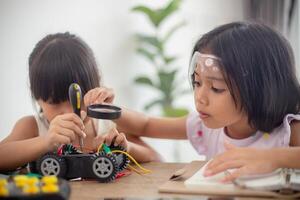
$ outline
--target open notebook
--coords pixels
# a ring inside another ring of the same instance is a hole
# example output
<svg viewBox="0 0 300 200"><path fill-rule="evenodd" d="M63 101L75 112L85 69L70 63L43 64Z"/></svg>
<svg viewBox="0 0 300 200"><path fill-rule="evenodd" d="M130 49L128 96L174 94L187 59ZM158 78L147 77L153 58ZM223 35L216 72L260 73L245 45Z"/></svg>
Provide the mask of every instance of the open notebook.
<svg viewBox="0 0 300 200"><path fill-rule="evenodd" d="M239 178L232 183L223 183L219 181L225 176L225 172L220 173L210 177L204 177L203 172L207 164L206 164L192 176L183 183L188 187L209 187L213 186L222 189L227 189L236 187L252 189L259 190L279 191L281 190L293 192L294 191L300 191L300 170L290 169L279 169L271 173L267 174L259 175L255 175L244 177Z"/></svg>
<svg viewBox="0 0 300 200"><path fill-rule="evenodd" d="M203 174L204 171L208 163L207 163L202 167L192 176L184 182L185 185L189 187L194 187L192 186L199 187L197 186L206 187L212 187L210 186L216 187L214 186L225 188L234 188L234 184L230 183L221 183L220 181L225 175L225 173L220 173L213 176L208 177L204 177Z"/></svg>
<svg viewBox="0 0 300 200"><path fill-rule="evenodd" d="M175 193L199 195L212 196L226 196L235 197L239 196L248 197L265 197L288 198L300 198L299 185L300 178L299 177L299 171L290 170L279 170L273 173L264 175L241 178L237 180L238 184L228 183L230 184L223 184L218 180L226 174L222 173L208 178L203 176L202 173L205 167L205 162L201 161L193 161L186 165L181 169L179 169L173 173L169 180L168 180L158 187L158 191L164 193ZM291 188L287 190L274 190L274 186L281 189L286 188Z"/></svg>

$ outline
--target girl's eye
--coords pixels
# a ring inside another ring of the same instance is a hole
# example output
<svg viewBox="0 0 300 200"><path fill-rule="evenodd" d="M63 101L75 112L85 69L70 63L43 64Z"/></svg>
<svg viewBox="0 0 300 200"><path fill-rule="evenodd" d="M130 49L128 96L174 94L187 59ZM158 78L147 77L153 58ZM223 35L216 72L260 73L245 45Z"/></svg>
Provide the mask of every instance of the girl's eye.
<svg viewBox="0 0 300 200"><path fill-rule="evenodd" d="M213 87L211 87L212 91L216 93L221 93L225 91L225 89L220 89Z"/></svg>
<svg viewBox="0 0 300 200"><path fill-rule="evenodd" d="M200 82L194 80L192 83L193 85L193 87L197 87L201 86Z"/></svg>

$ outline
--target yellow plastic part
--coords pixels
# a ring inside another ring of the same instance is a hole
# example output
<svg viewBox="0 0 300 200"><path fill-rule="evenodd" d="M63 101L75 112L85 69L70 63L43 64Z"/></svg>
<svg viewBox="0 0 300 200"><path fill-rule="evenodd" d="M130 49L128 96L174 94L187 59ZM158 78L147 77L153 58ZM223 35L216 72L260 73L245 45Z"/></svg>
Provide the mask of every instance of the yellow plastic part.
<svg viewBox="0 0 300 200"><path fill-rule="evenodd" d="M5 187L0 187L0 197L7 196L9 195L9 192L7 188Z"/></svg>
<svg viewBox="0 0 300 200"><path fill-rule="evenodd" d="M43 183L47 185L48 184L57 184L58 180L59 179L55 176L46 176L42 177L42 181L41 179L42 183Z"/></svg>
<svg viewBox="0 0 300 200"><path fill-rule="evenodd" d="M29 177L27 181L27 184L31 186L37 185L39 183L39 179L36 177Z"/></svg>
<svg viewBox="0 0 300 200"><path fill-rule="evenodd" d="M23 193L28 194L36 194L40 192L38 191L40 191L38 186L34 185L30 186L28 186L23 188Z"/></svg>
<svg viewBox="0 0 300 200"><path fill-rule="evenodd" d="M47 193L55 193L59 191L59 187L55 184L49 184L42 186L42 192Z"/></svg>
<svg viewBox="0 0 300 200"><path fill-rule="evenodd" d="M28 181L28 177L24 175L16 175L16 177L15 175L13 179L14 181L16 186L19 187L23 187L27 185Z"/></svg>
<svg viewBox="0 0 300 200"><path fill-rule="evenodd" d="M0 188L3 187L5 187L7 184L7 180L5 179L0 179Z"/></svg>

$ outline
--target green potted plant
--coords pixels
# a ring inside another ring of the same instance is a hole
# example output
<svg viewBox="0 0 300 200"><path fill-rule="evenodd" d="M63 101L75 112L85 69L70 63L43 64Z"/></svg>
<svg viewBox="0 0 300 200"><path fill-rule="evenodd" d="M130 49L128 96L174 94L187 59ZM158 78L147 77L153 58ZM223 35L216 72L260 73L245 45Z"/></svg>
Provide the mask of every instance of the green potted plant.
<svg viewBox="0 0 300 200"><path fill-rule="evenodd" d="M154 78L147 75L141 75L135 78L136 83L153 88L160 93L160 97L149 102L145 105L145 109L148 110L155 106L161 106L163 116L176 117L186 115L189 111L185 108L179 108L174 106L175 98L183 95L191 91L180 87L179 88L180 82L178 79L178 69L174 68L174 64L178 57L170 55L167 52L166 45L171 37L182 27L186 24L183 21L176 24L167 31L162 32L161 25L167 20L170 15L174 14L178 10L182 0L171 0L165 7L154 9L148 7L144 5L140 5L132 8L132 11L141 13L146 16L154 30L154 34L137 34L138 44L137 52L149 61L153 67L155 76Z"/></svg>

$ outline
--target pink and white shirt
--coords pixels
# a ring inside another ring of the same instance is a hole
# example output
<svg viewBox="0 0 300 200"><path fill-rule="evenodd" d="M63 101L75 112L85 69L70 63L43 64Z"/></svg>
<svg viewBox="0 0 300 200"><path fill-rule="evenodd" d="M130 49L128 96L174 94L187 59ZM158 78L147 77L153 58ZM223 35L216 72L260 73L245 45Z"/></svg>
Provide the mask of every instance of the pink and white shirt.
<svg viewBox="0 0 300 200"><path fill-rule="evenodd" d="M290 142L290 137L291 133L290 122L293 120L300 120L300 114L295 115L293 114L287 114L284 118L282 124L276 128L270 133L258 131L250 137L243 139L232 139L224 132L224 128L215 129L207 128L202 121L198 113L191 113L188 117L186 122L187 132L187 136L190 142L197 152L202 155L205 155L208 160L216 155L221 153L225 151L224 141L230 142L229 143L239 147L249 147L262 148L266 149L274 147L288 147Z"/></svg>

